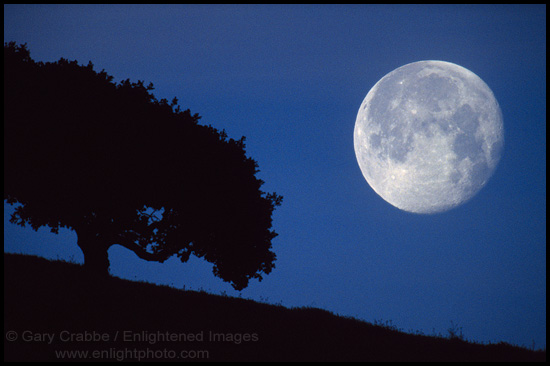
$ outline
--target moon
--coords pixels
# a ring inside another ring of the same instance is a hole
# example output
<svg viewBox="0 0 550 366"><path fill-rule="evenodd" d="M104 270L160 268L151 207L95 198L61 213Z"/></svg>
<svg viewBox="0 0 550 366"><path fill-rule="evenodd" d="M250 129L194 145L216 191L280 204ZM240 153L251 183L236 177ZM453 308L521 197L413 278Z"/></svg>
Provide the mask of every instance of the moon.
<svg viewBox="0 0 550 366"><path fill-rule="evenodd" d="M402 66L387 74L375 84L365 97L359 109L354 130L354 147L358 163L365 179L375 192L391 205L408 212L423 214L432 214L448 211L468 201L482 189L493 174L500 160L504 144L504 134L502 114L496 98L485 82L475 74L464 67L445 61L419 61Z"/></svg>

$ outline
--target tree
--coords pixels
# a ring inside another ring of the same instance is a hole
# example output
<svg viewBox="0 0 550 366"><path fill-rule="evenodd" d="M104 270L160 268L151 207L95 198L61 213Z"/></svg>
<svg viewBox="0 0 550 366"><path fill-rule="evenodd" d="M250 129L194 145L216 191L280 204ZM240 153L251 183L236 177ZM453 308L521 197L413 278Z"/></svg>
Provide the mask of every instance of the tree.
<svg viewBox="0 0 550 366"><path fill-rule="evenodd" d="M74 230L85 259L84 267L96 276L104 276L109 272L108 247L117 244L126 247L145 260L162 262L175 254L185 263L192 254L213 263L213 273L239 290L247 286L250 278L260 279L274 268L275 255L270 241L277 235L272 229L272 211L283 201L281 196L260 190L263 182L254 175L259 172L257 162L246 156L244 138L237 140L229 138L225 132L198 123L199 116L180 109L175 98L170 104L165 99L157 100L151 92L154 85L126 80L117 84L105 71L95 72L91 62L85 67L64 59L52 63L34 62L26 46L13 43L4 44L4 199L10 204L19 204L9 221L24 226L28 224L36 230L44 225L56 234L61 227Z"/></svg>

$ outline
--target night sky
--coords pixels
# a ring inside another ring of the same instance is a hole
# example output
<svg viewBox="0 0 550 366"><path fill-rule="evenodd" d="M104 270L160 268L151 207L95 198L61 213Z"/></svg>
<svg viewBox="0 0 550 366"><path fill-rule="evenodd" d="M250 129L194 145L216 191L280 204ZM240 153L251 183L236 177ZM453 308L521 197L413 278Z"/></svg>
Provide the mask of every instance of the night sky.
<svg viewBox="0 0 550 366"><path fill-rule="evenodd" d="M389 5L181 5L165 6L4 5L4 40L27 44L35 61L56 61L62 57L86 65L91 60L97 72L103 69L118 82L126 78L154 83L156 99L177 97L181 107L202 116L201 122L224 130L235 139L246 136L247 154L259 163L259 177L266 182L261 190L284 195L284 202L274 213L276 269L261 282L254 281L240 293L211 273L212 265L194 257L185 265L173 258L163 264L146 262L119 245L110 248L111 273L116 276L248 298L288 306L314 306L368 321L389 321L402 330L447 335L452 322L460 327L466 339L482 342L505 342L539 348L546 347L546 5L437 6ZM353 146L353 131L358 108L371 87L386 74L403 65L420 60L441 60L459 64L480 76L494 92L503 113L505 140L503 157L492 179L471 201L448 212L431 215L409 214L388 204L371 189L359 169ZM12 207L4 203L4 251L37 255L83 263L74 232L62 229L57 236L44 227L37 232L8 223Z"/></svg>

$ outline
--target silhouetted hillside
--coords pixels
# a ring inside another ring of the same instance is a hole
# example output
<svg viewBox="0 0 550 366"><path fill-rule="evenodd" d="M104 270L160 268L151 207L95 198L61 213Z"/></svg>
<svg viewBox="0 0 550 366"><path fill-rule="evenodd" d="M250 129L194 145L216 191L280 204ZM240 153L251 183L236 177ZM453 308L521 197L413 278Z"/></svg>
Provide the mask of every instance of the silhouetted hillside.
<svg viewBox="0 0 550 366"><path fill-rule="evenodd" d="M323 310L311 308L294 308L258 303L250 300L179 290L168 287L111 278L101 283L87 280L80 265L49 261L38 257L4 254L4 361L111 361L115 360L224 361L495 361L546 361L546 352L529 350L502 343L497 345L479 345L460 340L409 334L349 318L340 317Z"/></svg>

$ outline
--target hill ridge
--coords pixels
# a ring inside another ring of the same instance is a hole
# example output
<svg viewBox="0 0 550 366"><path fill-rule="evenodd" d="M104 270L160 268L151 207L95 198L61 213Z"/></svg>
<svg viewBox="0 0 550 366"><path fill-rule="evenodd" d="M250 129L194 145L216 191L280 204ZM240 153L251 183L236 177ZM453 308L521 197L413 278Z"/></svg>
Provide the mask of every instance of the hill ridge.
<svg viewBox="0 0 550 366"><path fill-rule="evenodd" d="M4 361L75 361L83 359L101 361L140 360L163 361L546 361L546 351L534 351L504 343L483 345L463 340L404 333L391 328L337 315L325 310L314 308L291 308L258 302L253 300L179 289L143 282L137 282L112 277L101 283L87 278L80 265L23 255L4 253Z"/></svg>

